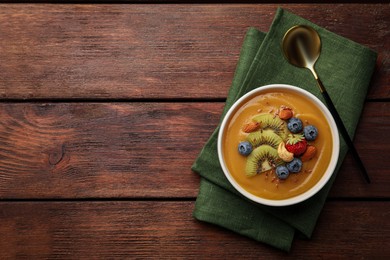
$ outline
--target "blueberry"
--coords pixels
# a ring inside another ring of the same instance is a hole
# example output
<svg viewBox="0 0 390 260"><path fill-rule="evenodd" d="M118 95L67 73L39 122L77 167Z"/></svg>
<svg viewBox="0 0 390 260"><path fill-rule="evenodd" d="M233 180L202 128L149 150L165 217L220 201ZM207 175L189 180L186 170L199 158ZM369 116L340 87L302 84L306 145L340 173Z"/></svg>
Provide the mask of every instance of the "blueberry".
<svg viewBox="0 0 390 260"><path fill-rule="evenodd" d="M238 146L238 150L240 154L245 156L249 155L252 151L253 148L252 147L251 143L250 143L246 141L242 141L244 142L240 142Z"/></svg>
<svg viewBox="0 0 390 260"><path fill-rule="evenodd" d="M297 173L301 171L302 165L302 161L298 158L294 158L292 161L286 164L287 167L290 172Z"/></svg>
<svg viewBox="0 0 390 260"><path fill-rule="evenodd" d="M278 178L283 180L287 178L289 175L289 171L287 167L283 166L278 166L276 169L276 174Z"/></svg>
<svg viewBox="0 0 390 260"><path fill-rule="evenodd" d="M309 141L313 141L317 138L318 132L317 128L316 127L312 125L309 125L304 128L304 133L305 139Z"/></svg>
<svg viewBox="0 0 390 260"><path fill-rule="evenodd" d="M289 120L287 126L290 132L294 133L298 133L302 131L303 127L302 121L298 118L294 117L290 119Z"/></svg>

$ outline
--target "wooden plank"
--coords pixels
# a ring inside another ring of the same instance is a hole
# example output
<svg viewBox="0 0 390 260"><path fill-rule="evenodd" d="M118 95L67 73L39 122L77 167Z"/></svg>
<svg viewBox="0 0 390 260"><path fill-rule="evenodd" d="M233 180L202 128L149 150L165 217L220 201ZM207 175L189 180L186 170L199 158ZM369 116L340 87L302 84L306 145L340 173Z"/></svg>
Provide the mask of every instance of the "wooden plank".
<svg viewBox="0 0 390 260"><path fill-rule="evenodd" d="M368 185L363 179L361 172L352 156L348 153L337 177L336 182L331 192L331 196L364 197L364 194L375 194L374 197L388 197L389 193L387 192L388 188L381 189L380 186L384 185L389 187L390 183L390 178L387 177L390 172L389 168L390 164L389 160L390 150L388 147L390 143L390 138L386 136L389 133L387 129L390 127L390 102L379 102L377 103L366 103L363 113L357 128L354 140L354 144L362 160L365 165L371 179L372 183ZM387 176L383 175L381 173L387 173ZM373 190L379 188L378 192Z"/></svg>
<svg viewBox="0 0 390 260"><path fill-rule="evenodd" d="M223 104L193 103L180 104L170 103L95 104L75 103L61 104L25 104L1 104L0 165L1 197L95 197L123 197L196 196L195 191L199 178L191 172L190 168L197 154L218 122L218 118Z"/></svg>
<svg viewBox="0 0 390 260"><path fill-rule="evenodd" d="M101 5L1 4L0 9L0 85L0 99L32 99L115 98L119 99L166 98L224 98L230 86L244 35L248 27L253 26L265 31L269 28L277 7L281 6L318 24L334 32L371 48L379 52L378 65L369 94L370 99L390 97L389 85L390 71L389 19L390 5L386 4L284 4L244 5L240 4L222 5L218 4L200 5Z"/></svg>
<svg viewBox="0 0 390 260"><path fill-rule="evenodd" d="M216 226L200 222L192 218L193 202L66 202L54 203L48 202L0 203L0 233L1 258L78 258L98 259L107 258L174 258L197 259L222 258L237 259L245 253L246 258L260 259L273 257L271 259L300 258L310 259L321 257L331 258L335 257L387 259L390 255L390 249L384 245L390 243L389 202L327 202L311 240L295 239L290 255Z"/></svg>
<svg viewBox="0 0 390 260"><path fill-rule="evenodd" d="M191 172L190 167L217 124L223 107L223 103L53 103L49 104L31 103L0 104L0 198L7 199L22 198L96 198L137 197L196 197L199 183L198 175ZM332 197L390 197L390 163L388 159L390 138L390 103L382 102L371 102L366 104L362 119L358 128L355 143L374 183L366 185L353 161L350 157L345 162L332 192Z"/></svg>

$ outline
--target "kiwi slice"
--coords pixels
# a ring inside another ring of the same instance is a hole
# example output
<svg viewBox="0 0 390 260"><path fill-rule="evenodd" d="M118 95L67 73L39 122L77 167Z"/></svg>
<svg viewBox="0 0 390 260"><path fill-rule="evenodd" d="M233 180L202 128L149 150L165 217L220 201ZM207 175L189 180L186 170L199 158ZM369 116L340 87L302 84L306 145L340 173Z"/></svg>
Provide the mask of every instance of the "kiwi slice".
<svg viewBox="0 0 390 260"><path fill-rule="evenodd" d="M262 129L264 130L271 129L284 140L287 136L289 132L285 122L278 117L270 114L261 114L252 118L253 121L261 123L260 124Z"/></svg>
<svg viewBox="0 0 390 260"><path fill-rule="evenodd" d="M270 129L268 130L262 130L250 133L247 137L247 141L251 143L253 147L257 147L263 145L268 145L276 149L278 148L279 144L283 141L281 137L275 133L274 132L274 131Z"/></svg>
<svg viewBox="0 0 390 260"><path fill-rule="evenodd" d="M280 164L282 163L281 159L278 156L277 150L272 147L268 145L261 145L253 150L249 156L247 158L246 168L245 170L246 176L250 177L262 172L268 171Z"/></svg>

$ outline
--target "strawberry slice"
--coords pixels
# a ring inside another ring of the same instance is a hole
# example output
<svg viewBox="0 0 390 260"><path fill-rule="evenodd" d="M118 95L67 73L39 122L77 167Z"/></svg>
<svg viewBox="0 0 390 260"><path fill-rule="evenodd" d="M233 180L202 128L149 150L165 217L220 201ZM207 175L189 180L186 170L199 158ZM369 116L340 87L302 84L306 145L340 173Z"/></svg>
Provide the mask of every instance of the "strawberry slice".
<svg viewBox="0 0 390 260"><path fill-rule="evenodd" d="M287 138L287 141L285 146L288 151L294 154L295 158L296 157L302 154L306 151L307 146L307 142L305 139L303 134L289 134Z"/></svg>

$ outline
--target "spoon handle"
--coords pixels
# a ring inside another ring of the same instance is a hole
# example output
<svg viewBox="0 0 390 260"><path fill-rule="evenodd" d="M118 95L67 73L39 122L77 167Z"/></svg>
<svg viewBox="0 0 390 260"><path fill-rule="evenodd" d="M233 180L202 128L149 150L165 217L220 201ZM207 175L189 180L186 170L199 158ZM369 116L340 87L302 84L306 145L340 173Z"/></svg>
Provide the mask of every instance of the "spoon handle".
<svg viewBox="0 0 390 260"><path fill-rule="evenodd" d="M340 132L342 136L349 148L361 171L367 183L371 182L367 172L357 151L351 139L350 138L348 133L335 107L333 103L324 86L321 81L317 76L316 79L322 94L328 107L328 108L333 116Z"/></svg>

